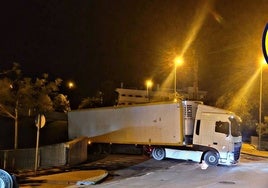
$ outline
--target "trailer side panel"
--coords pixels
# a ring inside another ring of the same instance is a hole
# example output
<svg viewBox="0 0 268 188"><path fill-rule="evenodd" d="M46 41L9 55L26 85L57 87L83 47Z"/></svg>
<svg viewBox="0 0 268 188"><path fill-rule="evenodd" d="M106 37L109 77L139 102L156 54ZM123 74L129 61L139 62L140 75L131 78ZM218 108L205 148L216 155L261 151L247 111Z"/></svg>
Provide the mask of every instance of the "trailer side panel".
<svg viewBox="0 0 268 188"><path fill-rule="evenodd" d="M68 113L69 138L71 139L82 136L88 136L92 142L99 143L108 143L131 144L161 145L181 145L183 140L181 132L181 120L180 122L181 115L180 111L181 109L179 103L159 103L159 104L122 107L99 108L95 109L81 110L72 111Z"/></svg>

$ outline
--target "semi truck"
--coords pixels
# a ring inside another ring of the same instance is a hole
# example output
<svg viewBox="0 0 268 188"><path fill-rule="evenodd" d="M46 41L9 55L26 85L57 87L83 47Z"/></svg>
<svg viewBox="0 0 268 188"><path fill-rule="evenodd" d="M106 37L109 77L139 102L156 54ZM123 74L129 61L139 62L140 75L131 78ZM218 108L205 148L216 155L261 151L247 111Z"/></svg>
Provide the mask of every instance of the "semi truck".
<svg viewBox="0 0 268 188"><path fill-rule="evenodd" d="M127 145L144 146L150 149L151 155L154 159L159 160L166 158L189 160L199 162L204 162L208 165L233 165L239 162L242 139L240 128L241 119L232 112L222 109L206 105L201 102L195 101L180 101L176 102L163 102L142 104L140 105L105 107L89 109L75 110L68 112L68 133L70 140L82 136L88 137L89 143L103 145L122 144Z"/></svg>

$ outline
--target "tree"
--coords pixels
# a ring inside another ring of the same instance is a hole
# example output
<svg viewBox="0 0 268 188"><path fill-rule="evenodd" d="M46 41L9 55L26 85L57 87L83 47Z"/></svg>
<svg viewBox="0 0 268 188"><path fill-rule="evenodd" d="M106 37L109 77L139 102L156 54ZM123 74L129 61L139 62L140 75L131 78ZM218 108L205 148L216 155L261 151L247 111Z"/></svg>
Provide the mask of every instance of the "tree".
<svg viewBox="0 0 268 188"><path fill-rule="evenodd" d="M240 116L243 121L242 124L242 131L246 133L255 133L256 127L256 123L257 121L255 115L254 117L254 112L256 112L258 106L257 102L245 95L241 96L237 96L232 92L228 92L230 93L226 93L217 99L216 106L222 108L235 112L238 116Z"/></svg>
<svg viewBox="0 0 268 188"><path fill-rule="evenodd" d="M115 87L113 82L108 80L101 84L101 86L100 90L96 91L95 95L93 97L89 97L82 99L81 103L79 104L78 109L91 108L101 107L108 106L113 106L115 103L116 94L115 93Z"/></svg>
<svg viewBox="0 0 268 188"><path fill-rule="evenodd" d="M268 133L268 127L266 123L256 123L256 131L259 137L260 136L267 135ZM260 132L261 135L259 135Z"/></svg>
<svg viewBox="0 0 268 188"><path fill-rule="evenodd" d="M78 109L93 108L100 107L102 104L102 98L100 97L89 97L82 99L82 100L80 104L79 103Z"/></svg>
<svg viewBox="0 0 268 188"><path fill-rule="evenodd" d="M116 96L115 91L115 87L116 89L114 82L110 80L108 80L104 81L101 85L101 86L100 90L97 95L101 95L102 101L102 105L105 106L113 106L115 103Z"/></svg>
<svg viewBox="0 0 268 188"><path fill-rule="evenodd" d="M53 102L53 106L55 111L61 112L65 112L65 113L71 110L70 105L70 103L66 96L62 94L58 94L54 99Z"/></svg>
<svg viewBox="0 0 268 188"><path fill-rule="evenodd" d="M1 84L0 93L0 115L14 119L15 125L14 148L17 149L18 147L18 121L20 116L32 115L36 115L38 113L43 113L53 111L57 104L53 103L54 98L57 102L59 97L58 98L59 85L61 84L62 80L58 78L54 81L48 82L48 74L44 74L41 78L32 79L27 77L22 77L22 76L19 64L14 63L12 69L4 72L0 74L0 86ZM66 102L67 108L68 110L68 102Z"/></svg>

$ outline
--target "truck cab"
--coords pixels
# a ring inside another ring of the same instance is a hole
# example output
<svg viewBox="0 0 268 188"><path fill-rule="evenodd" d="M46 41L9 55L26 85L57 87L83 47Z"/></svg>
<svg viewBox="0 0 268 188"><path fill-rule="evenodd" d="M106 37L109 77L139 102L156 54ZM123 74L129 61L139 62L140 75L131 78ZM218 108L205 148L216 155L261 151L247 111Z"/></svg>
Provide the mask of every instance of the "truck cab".
<svg viewBox="0 0 268 188"><path fill-rule="evenodd" d="M203 105L198 105L195 122L193 137L193 146L198 150L204 151L203 159L210 165L222 164L229 165L235 164L239 161L241 147L242 143L242 138L240 130L240 118L231 112L221 109L209 106Z"/></svg>

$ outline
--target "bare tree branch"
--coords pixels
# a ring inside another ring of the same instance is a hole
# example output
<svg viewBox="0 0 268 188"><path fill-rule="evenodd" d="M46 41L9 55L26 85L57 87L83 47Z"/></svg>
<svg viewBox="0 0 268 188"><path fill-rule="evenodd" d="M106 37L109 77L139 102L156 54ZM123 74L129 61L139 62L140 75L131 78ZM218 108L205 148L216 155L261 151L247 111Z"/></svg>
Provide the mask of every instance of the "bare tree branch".
<svg viewBox="0 0 268 188"><path fill-rule="evenodd" d="M1 103L0 105L0 112L1 112L6 115L8 116L6 117L10 117L14 119L15 119L15 116L10 113Z"/></svg>

